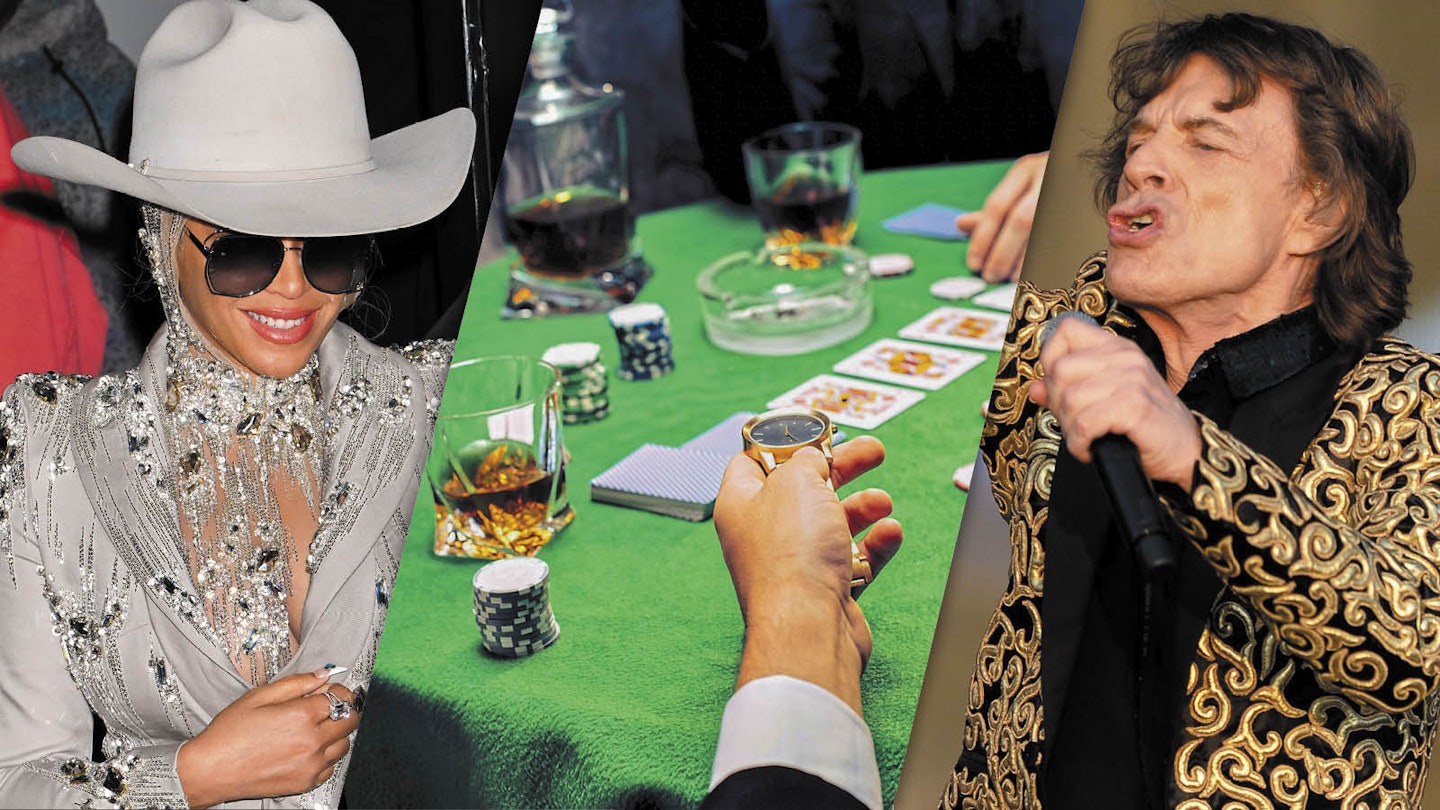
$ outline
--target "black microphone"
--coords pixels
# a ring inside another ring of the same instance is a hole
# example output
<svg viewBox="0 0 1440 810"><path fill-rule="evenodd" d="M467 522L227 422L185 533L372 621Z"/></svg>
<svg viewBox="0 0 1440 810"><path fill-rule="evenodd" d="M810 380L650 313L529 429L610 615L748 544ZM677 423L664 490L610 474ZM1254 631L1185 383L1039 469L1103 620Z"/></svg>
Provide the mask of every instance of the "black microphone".
<svg viewBox="0 0 1440 810"><path fill-rule="evenodd" d="M1174 570L1176 560L1165 528L1160 506L1152 484L1141 465L1136 447L1127 436L1108 434L1094 440L1090 447L1092 458L1121 529L1128 541L1137 566L1148 580ZM1094 318L1080 311L1066 311L1058 314L1042 327L1040 341L1043 348L1063 320L1071 318L1097 325Z"/></svg>

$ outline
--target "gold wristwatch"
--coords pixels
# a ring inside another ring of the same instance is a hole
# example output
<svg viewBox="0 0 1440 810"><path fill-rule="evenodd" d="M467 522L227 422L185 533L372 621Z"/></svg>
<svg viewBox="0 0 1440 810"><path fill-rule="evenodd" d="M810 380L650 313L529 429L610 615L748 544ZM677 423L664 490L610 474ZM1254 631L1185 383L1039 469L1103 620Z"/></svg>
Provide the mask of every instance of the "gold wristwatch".
<svg viewBox="0 0 1440 810"><path fill-rule="evenodd" d="M803 447L814 447L823 453L828 463L833 462L832 447L833 426L828 417L820 411L798 408L789 408L769 411L752 417L741 428L744 452L759 463L767 475Z"/></svg>
<svg viewBox="0 0 1440 810"><path fill-rule="evenodd" d="M823 412L799 407L767 411L751 418L742 426L743 452L758 462L767 476L802 447L814 447L823 453L828 464L833 464L832 441L834 430L832 423ZM852 540L852 565L851 596L856 599L873 579L873 574L868 560Z"/></svg>

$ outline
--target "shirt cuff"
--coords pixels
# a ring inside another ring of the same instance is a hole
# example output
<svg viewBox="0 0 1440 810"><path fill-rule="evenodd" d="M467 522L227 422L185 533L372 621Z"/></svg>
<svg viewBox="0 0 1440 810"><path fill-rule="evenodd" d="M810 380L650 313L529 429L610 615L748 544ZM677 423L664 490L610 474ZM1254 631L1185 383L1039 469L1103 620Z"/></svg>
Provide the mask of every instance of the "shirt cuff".
<svg viewBox="0 0 1440 810"><path fill-rule="evenodd" d="M871 733L862 719L845 702L820 686L782 674L755 679L734 692L724 711L712 774L711 790L734 772L762 766L785 766L814 775L846 791L873 810L882 810L882 800L879 776Z"/></svg>

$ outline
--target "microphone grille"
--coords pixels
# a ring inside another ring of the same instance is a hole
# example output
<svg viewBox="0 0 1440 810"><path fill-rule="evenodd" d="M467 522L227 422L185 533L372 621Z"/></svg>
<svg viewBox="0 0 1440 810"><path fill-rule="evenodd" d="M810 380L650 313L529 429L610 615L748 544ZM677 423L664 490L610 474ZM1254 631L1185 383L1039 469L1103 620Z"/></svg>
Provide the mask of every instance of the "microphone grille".
<svg viewBox="0 0 1440 810"><path fill-rule="evenodd" d="M1092 325L1098 325L1096 320L1092 316L1077 310L1071 310L1058 313L1045 323L1040 334L1040 343L1042 347L1047 343L1055 331L1064 320L1071 319L1079 320Z"/></svg>

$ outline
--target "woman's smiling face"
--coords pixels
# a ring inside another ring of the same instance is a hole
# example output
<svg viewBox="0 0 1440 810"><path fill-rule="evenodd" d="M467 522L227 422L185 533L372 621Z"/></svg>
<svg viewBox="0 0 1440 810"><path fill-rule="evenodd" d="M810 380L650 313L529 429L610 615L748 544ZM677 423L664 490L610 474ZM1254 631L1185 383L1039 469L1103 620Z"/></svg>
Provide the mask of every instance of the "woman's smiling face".
<svg viewBox="0 0 1440 810"><path fill-rule="evenodd" d="M299 372L318 348L352 295L325 293L313 288L303 272L299 249L304 239L283 239L286 249L280 270L270 284L258 293L243 297L222 296L211 292L205 277L206 256L191 239L182 235L177 249L176 266L181 304L195 327L223 357L237 367L265 377L286 378ZM184 226L200 243L208 246L224 231L201 221L186 217Z"/></svg>

